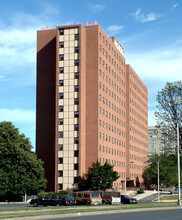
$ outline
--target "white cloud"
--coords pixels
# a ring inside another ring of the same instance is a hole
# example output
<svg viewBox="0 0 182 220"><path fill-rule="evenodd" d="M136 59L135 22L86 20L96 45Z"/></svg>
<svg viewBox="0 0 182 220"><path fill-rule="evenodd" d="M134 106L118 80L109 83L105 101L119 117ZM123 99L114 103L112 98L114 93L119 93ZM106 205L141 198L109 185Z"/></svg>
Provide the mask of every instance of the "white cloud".
<svg viewBox="0 0 182 220"><path fill-rule="evenodd" d="M87 4L87 5L92 12L98 12L102 11L105 7L104 5L98 4L94 4L96 5L88 3Z"/></svg>
<svg viewBox="0 0 182 220"><path fill-rule="evenodd" d="M138 21L143 23L153 21L158 19L161 15L157 13L152 12L145 15L143 14L141 9L140 8L134 13L133 13L129 15L132 16Z"/></svg>
<svg viewBox="0 0 182 220"><path fill-rule="evenodd" d="M10 121L14 123L30 124L34 124L35 122L35 110L31 110L17 109L0 109L0 121Z"/></svg>
<svg viewBox="0 0 182 220"><path fill-rule="evenodd" d="M173 4L172 9L175 9L178 5L179 4Z"/></svg>
<svg viewBox="0 0 182 220"><path fill-rule="evenodd" d="M178 45L168 45L168 48L162 48L160 47L154 50L149 51L137 52L139 51L126 54L125 53L125 57L127 61L133 68L148 88L149 110L149 125L154 125L155 121L154 112L157 103L156 98L157 92L161 90L165 85L167 81L172 82L182 79L182 46Z"/></svg>
<svg viewBox="0 0 182 220"><path fill-rule="evenodd" d="M0 82L4 82L9 81L13 78L7 77L6 76L2 74L1 76L0 74Z"/></svg>
<svg viewBox="0 0 182 220"><path fill-rule="evenodd" d="M39 30L41 26L50 26L56 23L51 19L54 12L54 14L58 13L58 9L55 8L49 4L46 3L41 6L42 10L40 14L36 15L25 13L10 12L8 19L9 23L6 21L0 20L0 61L1 59L0 66L1 71L0 76L0 82L4 82L9 80L13 82L14 87L24 86L35 85L36 61L36 40L37 30ZM2 84L1 87L5 86L5 84Z"/></svg>
<svg viewBox="0 0 182 220"><path fill-rule="evenodd" d="M21 29L11 28L11 30L7 29L5 29L2 31L0 31L0 37L1 35L0 42L0 56L1 62L0 67L10 68L10 64L13 68L22 64L29 63L35 63L36 54L36 29Z"/></svg>
<svg viewBox="0 0 182 220"><path fill-rule="evenodd" d="M114 35L120 32L124 27L125 26L114 25L109 26L106 30L107 30L109 34Z"/></svg>
<svg viewBox="0 0 182 220"><path fill-rule="evenodd" d="M132 64L132 65L137 72L144 78L156 79L160 81L170 81L181 80L182 78L182 47L170 47L170 46L167 48L159 48L153 51L139 52L127 54L127 61Z"/></svg>

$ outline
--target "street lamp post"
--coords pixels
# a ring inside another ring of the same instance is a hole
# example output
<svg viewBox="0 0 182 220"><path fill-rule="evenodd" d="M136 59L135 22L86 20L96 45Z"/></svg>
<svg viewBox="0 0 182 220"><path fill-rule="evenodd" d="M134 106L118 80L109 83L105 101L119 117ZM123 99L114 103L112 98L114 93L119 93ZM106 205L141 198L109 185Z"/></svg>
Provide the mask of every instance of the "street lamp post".
<svg viewBox="0 0 182 220"><path fill-rule="evenodd" d="M134 163L132 160L131 162L127 162L125 165L125 196L126 194L126 168L128 164L133 163Z"/></svg>
<svg viewBox="0 0 182 220"><path fill-rule="evenodd" d="M178 202L177 203L180 207L181 205L181 194L180 179L180 156L179 147L180 149L179 144L179 124L177 121L177 156L178 170Z"/></svg>
<svg viewBox="0 0 182 220"><path fill-rule="evenodd" d="M159 200L159 158L158 160L158 202Z"/></svg>

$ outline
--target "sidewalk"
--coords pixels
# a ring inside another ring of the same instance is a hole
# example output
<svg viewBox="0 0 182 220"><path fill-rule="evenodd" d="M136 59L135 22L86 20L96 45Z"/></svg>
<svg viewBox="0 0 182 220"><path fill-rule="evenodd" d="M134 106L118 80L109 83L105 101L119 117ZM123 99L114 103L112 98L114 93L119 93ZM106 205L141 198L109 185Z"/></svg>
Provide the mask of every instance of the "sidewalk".
<svg viewBox="0 0 182 220"><path fill-rule="evenodd" d="M152 190L145 190L144 193L140 194L138 194L134 197L138 200L142 199L146 197L154 194L154 191Z"/></svg>

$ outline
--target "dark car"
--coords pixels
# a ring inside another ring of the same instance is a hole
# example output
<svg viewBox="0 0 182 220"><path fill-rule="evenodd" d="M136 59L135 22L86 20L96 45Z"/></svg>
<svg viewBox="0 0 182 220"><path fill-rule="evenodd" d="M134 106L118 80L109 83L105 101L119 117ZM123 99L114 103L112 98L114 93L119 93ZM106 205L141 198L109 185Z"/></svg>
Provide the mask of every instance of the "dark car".
<svg viewBox="0 0 182 220"><path fill-rule="evenodd" d="M121 195L121 203L126 204L137 204L138 203L137 199L129 197L130 196L125 195Z"/></svg>
<svg viewBox="0 0 182 220"><path fill-rule="evenodd" d="M33 199L29 203L35 207L40 205L45 206L53 206L70 205L75 205L76 203L75 196L71 194L49 194L41 198Z"/></svg>
<svg viewBox="0 0 182 220"><path fill-rule="evenodd" d="M112 203L112 198L110 197L102 197L102 204L107 204L111 205Z"/></svg>

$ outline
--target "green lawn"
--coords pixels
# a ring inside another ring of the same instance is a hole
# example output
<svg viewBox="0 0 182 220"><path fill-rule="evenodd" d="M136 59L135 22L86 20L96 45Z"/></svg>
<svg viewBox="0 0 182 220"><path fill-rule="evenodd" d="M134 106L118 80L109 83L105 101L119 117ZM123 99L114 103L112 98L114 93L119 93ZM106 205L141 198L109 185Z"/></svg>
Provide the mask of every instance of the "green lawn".
<svg viewBox="0 0 182 220"><path fill-rule="evenodd" d="M164 196L159 199L161 200L178 200L178 195L166 195L168 196Z"/></svg>

